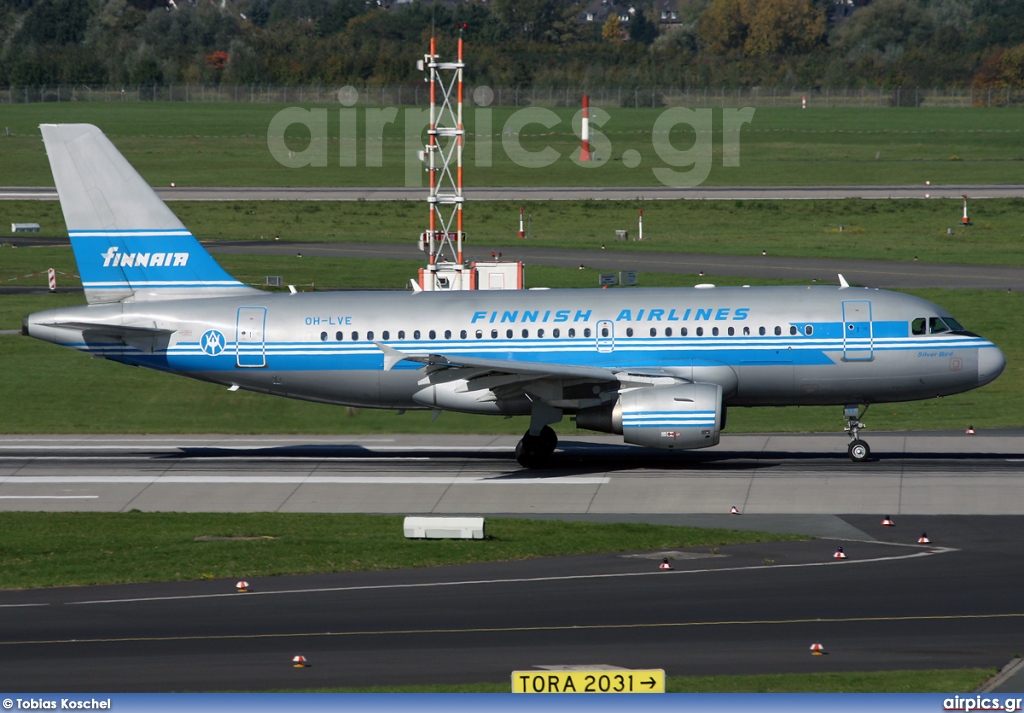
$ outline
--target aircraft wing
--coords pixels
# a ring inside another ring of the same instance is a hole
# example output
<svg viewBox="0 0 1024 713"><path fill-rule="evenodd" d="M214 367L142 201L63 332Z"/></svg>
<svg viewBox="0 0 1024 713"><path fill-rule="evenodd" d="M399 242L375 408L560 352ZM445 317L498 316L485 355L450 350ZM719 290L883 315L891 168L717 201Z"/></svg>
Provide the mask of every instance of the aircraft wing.
<svg viewBox="0 0 1024 713"><path fill-rule="evenodd" d="M621 382L662 383L667 380L677 383L684 383L688 381L663 370L647 368L639 369L590 367L511 360L468 357L460 355L432 354L416 355L403 352L378 342L374 343L384 354L384 368L388 371L401 361L417 362L429 367L454 369L461 368L483 369L491 373L504 374L537 379L558 378L600 382L617 381Z"/></svg>

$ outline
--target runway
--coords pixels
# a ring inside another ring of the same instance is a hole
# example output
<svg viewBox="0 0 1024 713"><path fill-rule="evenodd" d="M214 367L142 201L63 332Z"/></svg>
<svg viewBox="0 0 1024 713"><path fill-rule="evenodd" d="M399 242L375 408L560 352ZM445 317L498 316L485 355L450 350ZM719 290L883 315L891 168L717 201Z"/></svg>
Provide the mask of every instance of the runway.
<svg viewBox="0 0 1024 713"><path fill-rule="evenodd" d="M851 464L841 435L733 435L713 449L676 455L624 446L612 438L564 436L551 468L524 472L511 457L515 437L463 436L254 437L202 436L0 436L0 508L8 510L122 510L452 513L668 523L799 532L821 539L675 551L598 555L440 568L251 580L252 593L235 594L233 580L0 592L0 688L39 691L263 690L404 683L506 681L512 670L571 665L665 668L670 675L983 667L1000 668L1024 645L1024 607L1019 596L1024 486L1021 430L972 435L953 433L868 434L877 461ZM818 640L829 655L812 658L807 647ZM291 657L304 654L313 666L294 670ZM839 563L831 556L841 544L850 558ZM675 570L659 572L656 565L667 555ZM880 526L883 514L895 518L893 529ZM920 532L928 531L932 545L917 544Z"/></svg>
<svg viewBox="0 0 1024 713"><path fill-rule="evenodd" d="M701 186L681 188L661 186L610 187L606 186L556 187L519 186L466 188L464 194L468 201L623 200L771 200L902 199L957 198L967 194L971 199L1024 197L1024 184L972 184L968 185L812 186ZM214 201L257 200L322 201L364 201L423 200L428 187L177 187L153 187L162 200ZM49 187L0 187L0 200L57 200L56 189Z"/></svg>
<svg viewBox="0 0 1024 713"><path fill-rule="evenodd" d="M677 453L627 446L618 437L565 433L549 468L526 471L513 460L517 436L381 435L324 437L128 436L0 436L0 510L373 512L386 513L557 514L587 516L724 514L734 505L746 514L745 523L760 515L1014 515L1024 512L1024 433L1014 431L968 436L961 432L865 433L873 454L872 462L856 464L847 459L845 435L725 435L715 448ZM817 535L853 535L821 523L804 532Z"/></svg>

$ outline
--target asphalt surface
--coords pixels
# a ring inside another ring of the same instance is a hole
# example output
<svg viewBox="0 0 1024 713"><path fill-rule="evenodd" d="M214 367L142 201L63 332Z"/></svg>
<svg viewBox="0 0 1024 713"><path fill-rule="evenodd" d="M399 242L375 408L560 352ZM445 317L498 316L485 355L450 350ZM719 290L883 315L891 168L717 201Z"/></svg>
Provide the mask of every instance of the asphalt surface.
<svg viewBox="0 0 1024 713"><path fill-rule="evenodd" d="M473 187L464 189L466 200L480 201L497 200L531 201L540 200L680 200L770 200L862 198L867 199L902 199L957 198L967 194L971 199L1024 197L1024 184L987 184L934 186L918 184L881 186L702 186L683 188L660 186L616 187L599 186L589 187ZM221 200L262 200L349 201L424 200L428 187L177 187L155 187L157 194L164 200L216 201ZM56 189L49 187L0 187L0 200L57 200Z"/></svg>
<svg viewBox="0 0 1024 713"><path fill-rule="evenodd" d="M1024 642L1024 609L1021 605L1019 542L1024 535L1024 518L901 518L894 529L882 529L877 518L849 518L850 524L899 545L845 540L746 545L718 548L646 553L647 557L601 555L418 570L250 580L251 593L234 594L234 580L0 593L0 615L6 619L0 644L0 688L39 691L159 691L256 690L405 683L507 681L511 671L549 666L598 664L636 668L664 668L669 675L699 675L1004 666ZM911 544L924 527L938 544L927 548ZM312 666L300 670L290 666L293 655L304 655ZM657 571L663 555L673 558L674 571ZM809 646L821 642L828 655L810 656ZM832 559L838 545L849 554L845 562Z"/></svg>
<svg viewBox="0 0 1024 713"><path fill-rule="evenodd" d="M855 464L848 459L844 434L800 435L724 435L719 447L676 453L625 445L615 436L565 434L547 469L525 470L514 459L515 436L431 435L372 435L344 437L270 436L0 436L0 510L382 512L412 514L573 514L583 516L678 516L688 514L724 517L734 505L746 514L745 522L758 515L829 516L800 531L821 536L862 536L855 532L834 529L830 516L848 513L914 515L995 515L1024 513L1024 437L1015 431L967 436L963 432L861 433L872 449L872 461Z"/></svg>

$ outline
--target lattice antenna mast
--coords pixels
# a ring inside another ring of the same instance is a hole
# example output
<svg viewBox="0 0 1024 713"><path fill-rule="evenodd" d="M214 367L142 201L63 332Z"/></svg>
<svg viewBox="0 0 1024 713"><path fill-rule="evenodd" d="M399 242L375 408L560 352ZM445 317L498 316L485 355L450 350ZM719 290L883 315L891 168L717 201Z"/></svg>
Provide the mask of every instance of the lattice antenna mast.
<svg viewBox="0 0 1024 713"><path fill-rule="evenodd" d="M456 62L441 62L437 52L436 37L430 39L430 54L424 57L424 69L429 71L430 103L427 154L430 188L428 199L429 209L429 227L425 239L429 262L423 285L424 289L467 289L469 285L463 283L463 151L465 132L463 122L463 38L460 26ZM446 284L437 280L438 266L445 266L444 272L454 278L454 283L449 279Z"/></svg>

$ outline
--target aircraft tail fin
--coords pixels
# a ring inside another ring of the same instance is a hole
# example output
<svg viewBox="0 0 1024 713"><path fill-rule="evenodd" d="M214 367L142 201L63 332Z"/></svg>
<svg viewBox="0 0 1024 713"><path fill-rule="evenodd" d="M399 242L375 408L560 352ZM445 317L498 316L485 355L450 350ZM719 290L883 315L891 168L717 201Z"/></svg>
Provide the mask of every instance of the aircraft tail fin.
<svg viewBox="0 0 1024 713"><path fill-rule="evenodd" d="M86 124L43 124L41 130L88 303L104 303L126 300L154 300L250 294L253 290L230 276L212 257L97 127Z"/></svg>

